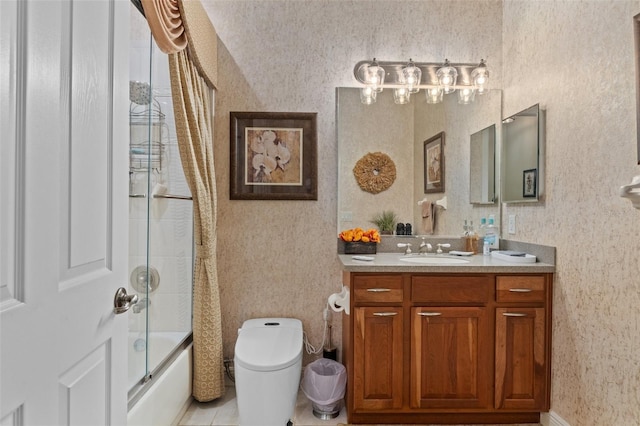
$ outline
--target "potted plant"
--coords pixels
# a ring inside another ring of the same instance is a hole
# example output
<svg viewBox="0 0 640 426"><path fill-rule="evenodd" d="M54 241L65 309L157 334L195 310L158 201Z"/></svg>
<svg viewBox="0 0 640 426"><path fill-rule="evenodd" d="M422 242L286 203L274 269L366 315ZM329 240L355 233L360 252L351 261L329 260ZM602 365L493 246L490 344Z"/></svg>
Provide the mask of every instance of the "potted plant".
<svg viewBox="0 0 640 426"><path fill-rule="evenodd" d="M377 214L370 222L376 225L380 231L381 234L388 235L392 235L396 225L398 219L396 214L392 211L383 211Z"/></svg>

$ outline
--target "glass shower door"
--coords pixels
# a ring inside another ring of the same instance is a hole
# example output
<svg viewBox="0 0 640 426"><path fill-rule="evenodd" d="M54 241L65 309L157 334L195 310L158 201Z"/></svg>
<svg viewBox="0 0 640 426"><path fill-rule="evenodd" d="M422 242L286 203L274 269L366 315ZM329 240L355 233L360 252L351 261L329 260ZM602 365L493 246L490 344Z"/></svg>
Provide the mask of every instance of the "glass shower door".
<svg viewBox="0 0 640 426"><path fill-rule="evenodd" d="M193 229L193 215L191 195L182 170L175 131L167 56L158 49L152 38L146 21L132 5L132 26L130 46L130 125L129 158L130 225L129 264L130 278L128 291L138 295L139 301L129 312L129 379L130 397L155 376L192 334Z"/></svg>

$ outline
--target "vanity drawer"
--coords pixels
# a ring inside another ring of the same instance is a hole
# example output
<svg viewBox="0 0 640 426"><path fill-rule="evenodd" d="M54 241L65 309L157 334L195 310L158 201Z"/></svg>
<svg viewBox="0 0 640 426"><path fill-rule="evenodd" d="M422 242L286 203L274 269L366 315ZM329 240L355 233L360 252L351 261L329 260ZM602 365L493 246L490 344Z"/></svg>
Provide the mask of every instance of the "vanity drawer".
<svg viewBox="0 0 640 426"><path fill-rule="evenodd" d="M535 275L525 276L496 276L496 300L499 302L545 302L545 276L539 275Z"/></svg>
<svg viewBox="0 0 640 426"><path fill-rule="evenodd" d="M384 302L401 303L403 299L402 275L371 275L369 276L355 276L353 279L353 289L352 293L356 304L372 302Z"/></svg>
<svg viewBox="0 0 640 426"><path fill-rule="evenodd" d="M423 303L453 303L476 304L484 304L493 299L493 289L494 283L493 276L489 275L470 276L467 275L463 276L412 276L411 298L412 302Z"/></svg>

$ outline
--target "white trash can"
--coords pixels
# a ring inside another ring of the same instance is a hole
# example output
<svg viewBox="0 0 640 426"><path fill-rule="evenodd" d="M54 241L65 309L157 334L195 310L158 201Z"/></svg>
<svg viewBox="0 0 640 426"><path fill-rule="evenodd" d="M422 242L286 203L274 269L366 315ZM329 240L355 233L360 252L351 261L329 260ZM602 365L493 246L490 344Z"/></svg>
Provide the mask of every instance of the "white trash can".
<svg viewBox="0 0 640 426"><path fill-rule="evenodd" d="M347 379L347 374L346 369L340 362L325 358L321 358L305 366L304 375L301 386L304 393L311 402L314 416L320 419L325 420L333 419L339 415L345 391Z"/></svg>

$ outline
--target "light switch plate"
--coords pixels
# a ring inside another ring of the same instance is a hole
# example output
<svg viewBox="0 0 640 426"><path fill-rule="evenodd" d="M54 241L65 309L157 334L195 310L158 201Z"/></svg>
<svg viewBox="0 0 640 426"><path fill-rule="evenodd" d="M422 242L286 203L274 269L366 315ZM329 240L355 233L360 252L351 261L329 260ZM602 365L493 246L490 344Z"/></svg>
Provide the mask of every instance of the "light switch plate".
<svg viewBox="0 0 640 426"><path fill-rule="evenodd" d="M511 234L515 234L516 232L516 215L512 215L514 214L508 216L508 233Z"/></svg>

